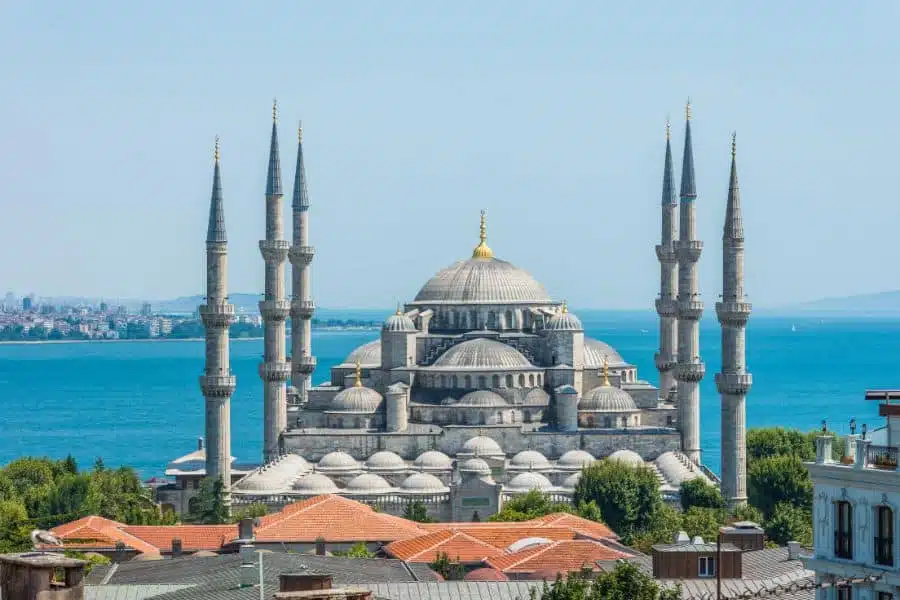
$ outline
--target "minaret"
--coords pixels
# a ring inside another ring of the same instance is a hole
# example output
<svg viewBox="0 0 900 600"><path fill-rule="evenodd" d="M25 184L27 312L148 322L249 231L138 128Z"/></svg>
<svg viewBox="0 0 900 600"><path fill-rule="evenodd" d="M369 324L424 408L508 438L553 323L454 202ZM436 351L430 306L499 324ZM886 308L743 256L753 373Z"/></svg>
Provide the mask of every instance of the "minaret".
<svg viewBox="0 0 900 600"><path fill-rule="evenodd" d="M205 370L198 380L205 400L206 474L210 477L221 477L224 484L226 503L230 503L231 466L230 420L230 398L236 388L236 379L230 371L228 327L234 322L234 306L228 302L227 289L227 246L219 158L219 143L216 137L214 160L214 173L206 244L207 268L206 303L200 306L199 312L205 329Z"/></svg>
<svg viewBox="0 0 900 600"><path fill-rule="evenodd" d="M310 385L310 378L316 366L316 360L311 351L311 320L315 307L311 297L310 272L310 265L314 255L314 248L309 245L308 224L309 203L303 154L301 125L298 129L298 146L292 206L293 224L293 245L289 253L292 275L292 298L291 307L292 341L291 363L292 373L292 385L297 389L300 402L306 402Z"/></svg>
<svg viewBox="0 0 900 600"><path fill-rule="evenodd" d="M751 304L745 301L744 286L744 237L736 163L736 141L733 135L730 181L723 234L723 287L722 300L716 304L716 311L721 328L722 350L722 369L715 379L721 398L721 461L722 467L721 490L730 507L746 503L747 499L746 476L746 395L752 386L752 378L746 369L745 346L745 328L751 312Z"/></svg>
<svg viewBox="0 0 900 600"><path fill-rule="evenodd" d="M676 207L677 203L674 187L670 135L670 125L667 119L666 126L666 144L662 193L662 222L661 243L655 247L660 266L660 294L656 301L656 309L659 316L659 350L655 356L655 363L660 375L660 395L662 400L670 400L675 387L674 370L677 360L677 258L675 250L677 223Z"/></svg>
<svg viewBox="0 0 900 600"><path fill-rule="evenodd" d="M678 363L675 369L675 378L677 382L678 420L681 437L682 450L695 464L700 462L699 409L699 383L705 373L705 365L701 362L699 354L699 323L703 310L703 304L699 297L696 266L702 251L702 242L696 240L696 220L695 209L696 191L692 150L690 101L686 106L686 123L680 197L680 212L679 239L676 246L676 253L678 260L677 330L678 340Z"/></svg>
<svg viewBox="0 0 900 600"><path fill-rule="evenodd" d="M282 201L283 196L277 135L277 104L273 104L273 120L265 197L266 207L266 237L258 244L265 263L265 296L258 306L264 322L264 359L260 366L260 374L264 387L264 434L263 455L264 461L270 461L279 455L279 436L286 428L286 381L290 375L290 367L286 361L286 347L285 322L290 310L290 303L285 299L284 278L284 267L290 244L284 239Z"/></svg>

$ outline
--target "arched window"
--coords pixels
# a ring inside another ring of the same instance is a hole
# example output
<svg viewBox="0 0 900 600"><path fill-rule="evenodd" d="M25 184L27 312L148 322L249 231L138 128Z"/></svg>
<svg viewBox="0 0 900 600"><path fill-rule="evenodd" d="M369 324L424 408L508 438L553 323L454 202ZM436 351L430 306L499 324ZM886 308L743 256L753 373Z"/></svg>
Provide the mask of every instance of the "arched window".
<svg viewBox="0 0 900 600"><path fill-rule="evenodd" d="M890 507L882 505L876 508L876 521L875 556L875 562L880 565L893 566L894 562L893 549L893 536L894 530L893 515L893 511Z"/></svg>
<svg viewBox="0 0 900 600"><path fill-rule="evenodd" d="M834 553L836 557L840 558L849 559L853 559L853 546L852 542L853 530L853 512L852 505L846 501L839 501L835 503L835 540Z"/></svg>
<svg viewBox="0 0 900 600"><path fill-rule="evenodd" d="M611 417L604 417L604 428L608 429L612 427Z"/></svg>
<svg viewBox="0 0 900 600"><path fill-rule="evenodd" d="M510 388L513 387L513 377L511 374L507 374L505 378L506 382L506 387Z"/></svg>
<svg viewBox="0 0 900 600"><path fill-rule="evenodd" d="M500 387L500 376L496 374L492 376L492 385L495 389Z"/></svg>
<svg viewBox="0 0 900 600"><path fill-rule="evenodd" d="M467 389L471 388L471 378L469 375L465 375L464 378L464 387Z"/></svg>
<svg viewBox="0 0 900 600"><path fill-rule="evenodd" d="M520 387L524 387L525 385L525 375L523 374L519 374L518 379L519 385Z"/></svg>

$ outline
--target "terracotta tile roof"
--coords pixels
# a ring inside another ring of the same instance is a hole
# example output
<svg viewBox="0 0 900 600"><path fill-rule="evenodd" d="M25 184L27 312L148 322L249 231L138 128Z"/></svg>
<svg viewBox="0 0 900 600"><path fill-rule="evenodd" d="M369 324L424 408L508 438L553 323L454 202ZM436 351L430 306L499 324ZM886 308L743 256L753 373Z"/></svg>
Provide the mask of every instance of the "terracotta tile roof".
<svg viewBox="0 0 900 600"><path fill-rule="evenodd" d="M571 529L580 535L598 540L606 538L615 539L619 537L605 524L593 521L568 513L554 513L528 521L530 523L539 523L543 526L550 527L563 527Z"/></svg>
<svg viewBox="0 0 900 600"><path fill-rule="evenodd" d="M219 550L226 544L238 537L238 525L174 525L172 526L123 526L123 531L146 542L164 552L171 551L172 538L181 538L183 551Z"/></svg>
<svg viewBox="0 0 900 600"><path fill-rule="evenodd" d="M596 560L614 560L620 558L631 558L630 554L615 550L599 542L588 540L569 540L554 542L527 548L519 552L489 558L485 561L487 565L503 572L508 575L512 573L523 574L553 570L564 573L579 571L585 564L596 570Z"/></svg>
<svg viewBox="0 0 900 600"><path fill-rule="evenodd" d="M146 554L159 554L159 548L124 531L126 525L112 520L97 516L88 516L69 523L63 524L50 530L63 542L65 547L73 549L78 548L92 549L105 548L114 548L117 542L123 542L127 548Z"/></svg>
<svg viewBox="0 0 900 600"><path fill-rule="evenodd" d="M389 542L419 536L426 532L416 523L399 517L377 512L367 505L337 495L323 495L286 506L281 512L262 517L260 526L255 530L256 539L261 542L313 542L321 536L328 542L371 541Z"/></svg>

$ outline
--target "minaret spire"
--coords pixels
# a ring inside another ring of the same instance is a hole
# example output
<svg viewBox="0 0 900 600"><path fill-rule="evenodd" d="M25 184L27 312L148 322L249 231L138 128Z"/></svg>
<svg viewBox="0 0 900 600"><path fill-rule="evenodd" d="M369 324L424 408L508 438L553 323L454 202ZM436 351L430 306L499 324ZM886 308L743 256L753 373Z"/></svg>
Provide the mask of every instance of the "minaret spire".
<svg viewBox="0 0 900 600"><path fill-rule="evenodd" d="M199 383L205 399L206 476L222 479L226 502L230 507L231 463L230 426L230 398L236 388L236 378L231 374L230 365L228 331L234 320L234 306L228 303L227 282L227 248L219 155L219 140L217 136L215 145L213 181L206 246L207 256L207 268L206 303L200 306L200 314L205 330L206 360L204 374L200 376Z"/></svg>
<svg viewBox="0 0 900 600"><path fill-rule="evenodd" d="M746 471L746 396L752 385L752 377L746 369L745 342L745 329L753 306L745 301L744 286L744 239L736 161L736 136L732 135L732 157L730 179L723 233L723 287L722 300L716 304L717 315L721 328L722 344L722 369L715 379L721 398L721 454L722 474L721 487L723 495L731 507L747 502Z"/></svg>
<svg viewBox="0 0 900 600"><path fill-rule="evenodd" d="M671 145L671 127L667 118L666 125L666 142L662 188L662 227L660 244L656 246L656 254L660 264L660 293L655 304L659 316L660 336L660 345L655 357L656 366L660 374L660 398L664 401L670 400L675 392L674 368L677 361L677 305L676 301L678 285L677 279L678 267L675 249L677 224L676 219L677 200L675 195Z"/></svg>
<svg viewBox="0 0 900 600"><path fill-rule="evenodd" d="M277 131L277 103L273 103L273 119L265 196L266 212L266 235L259 245L265 264L265 295L258 305L264 322L264 358L259 370L264 386L264 437L263 448L264 460L269 461L280 455L279 435L287 429L286 395L286 381L290 375L290 367L286 361L286 343L285 322L290 310L290 303L285 299L284 278L284 264L287 258L289 245L284 238L282 201L283 197Z"/></svg>
<svg viewBox="0 0 900 600"><path fill-rule="evenodd" d="M311 318L315 310L315 306L311 296L310 267L314 254L314 248L309 245L308 219L309 203L306 175L303 156L303 133L302 123L298 125L298 146L292 204L293 245L289 254L292 277L291 327L292 331L291 369L292 384L297 390L296 402L305 403L308 399L308 392L311 383L310 379L317 362L311 351Z"/></svg>
<svg viewBox="0 0 900 600"><path fill-rule="evenodd" d="M699 321L703 312L703 305L699 294L696 267L704 245L696 238L696 221L695 202L697 195L695 182L691 132L691 105L689 100L685 110L685 136L682 169L679 238L675 248L678 260L677 325L678 347L678 363L675 369L675 377L677 384L678 424L681 434L682 451L695 463L700 462L700 435L699 431L700 409L699 384L705 374L705 365L701 362L699 352Z"/></svg>

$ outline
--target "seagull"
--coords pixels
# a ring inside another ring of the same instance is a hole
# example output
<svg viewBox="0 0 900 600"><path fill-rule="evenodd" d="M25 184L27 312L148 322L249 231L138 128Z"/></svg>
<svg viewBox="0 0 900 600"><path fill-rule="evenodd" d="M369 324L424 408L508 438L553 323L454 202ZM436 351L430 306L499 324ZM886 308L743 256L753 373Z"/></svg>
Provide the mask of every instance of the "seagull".
<svg viewBox="0 0 900 600"><path fill-rule="evenodd" d="M45 546L49 545L52 546L63 547L63 543L52 533L48 531L36 529L32 531L30 535L32 542L36 550L40 546Z"/></svg>

